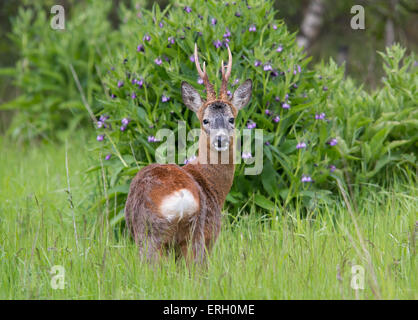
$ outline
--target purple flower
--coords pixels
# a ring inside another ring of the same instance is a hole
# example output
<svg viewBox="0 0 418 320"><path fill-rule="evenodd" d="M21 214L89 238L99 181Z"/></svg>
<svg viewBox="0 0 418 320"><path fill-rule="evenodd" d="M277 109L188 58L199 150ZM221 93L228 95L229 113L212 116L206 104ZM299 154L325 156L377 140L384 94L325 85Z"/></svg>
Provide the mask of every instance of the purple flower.
<svg viewBox="0 0 418 320"><path fill-rule="evenodd" d="M232 94L230 90L227 90L227 95L229 96L233 95Z"/></svg>
<svg viewBox="0 0 418 320"><path fill-rule="evenodd" d="M117 85L119 89L120 88L124 85L124 82L122 81L118 81Z"/></svg>
<svg viewBox="0 0 418 320"><path fill-rule="evenodd" d="M105 157L105 160L110 160L110 159L112 155L111 154L107 154Z"/></svg>
<svg viewBox="0 0 418 320"><path fill-rule="evenodd" d="M272 144L268 141L266 141L265 144L266 146L270 146Z"/></svg>
<svg viewBox="0 0 418 320"><path fill-rule="evenodd" d="M190 162L195 160L196 158L196 156L194 155L192 156L188 159L185 159L184 164L188 164Z"/></svg>
<svg viewBox="0 0 418 320"><path fill-rule="evenodd" d="M249 27L249 32L256 32L256 27L254 24Z"/></svg>
<svg viewBox="0 0 418 320"><path fill-rule="evenodd" d="M143 37L143 41L148 41L148 43L151 39L151 38L148 34Z"/></svg>
<svg viewBox="0 0 418 320"><path fill-rule="evenodd" d="M275 30L277 30L277 25L275 24L273 24L272 28Z"/></svg>
<svg viewBox="0 0 418 320"><path fill-rule="evenodd" d="M250 129L254 129L256 127L256 123L251 120L250 119L247 123L247 128Z"/></svg>
<svg viewBox="0 0 418 320"><path fill-rule="evenodd" d="M97 125L96 123L97 127L98 128L102 128L104 124L105 123L101 121L97 121Z"/></svg>
<svg viewBox="0 0 418 320"><path fill-rule="evenodd" d="M226 31L223 36L224 38L228 38L231 37L231 33L229 29L227 28L226 27Z"/></svg>
<svg viewBox="0 0 418 320"><path fill-rule="evenodd" d="M163 94L161 100L163 101L161 102L165 102L164 103L169 101L170 99L170 97Z"/></svg>
<svg viewBox="0 0 418 320"><path fill-rule="evenodd" d="M137 97L136 93L134 91L131 95L132 100L133 99L136 99Z"/></svg>
<svg viewBox="0 0 418 320"><path fill-rule="evenodd" d="M280 121L280 117L279 116L275 116L273 119L274 122L277 123Z"/></svg>
<svg viewBox="0 0 418 320"><path fill-rule="evenodd" d="M199 76L197 82L199 84L203 84L203 78L202 80Z"/></svg>
<svg viewBox="0 0 418 320"><path fill-rule="evenodd" d="M252 158L252 154L249 152L243 152L242 155L242 159L248 159Z"/></svg>
<svg viewBox="0 0 418 320"><path fill-rule="evenodd" d="M315 119L318 120L324 120L325 118L325 113L321 113L319 114L315 114Z"/></svg>
<svg viewBox="0 0 418 320"><path fill-rule="evenodd" d="M337 145L338 142L336 138L333 138L328 142L330 146L334 146Z"/></svg>
<svg viewBox="0 0 418 320"><path fill-rule="evenodd" d="M184 12L185 10L188 14L189 13L192 11L191 7L187 6L184 7Z"/></svg>
<svg viewBox="0 0 418 320"><path fill-rule="evenodd" d="M155 64L160 65L162 64L162 62L161 58L157 57L159 58L157 58L154 60Z"/></svg>
<svg viewBox="0 0 418 320"><path fill-rule="evenodd" d="M297 70L300 74L301 72L301 66L299 65L297 65Z"/></svg>
<svg viewBox="0 0 418 320"><path fill-rule="evenodd" d="M142 88L144 82L143 79L139 79L141 80L136 80L136 84L137 84L139 89Z"/></svg>
<svg viewBox="0 0 418 320"><path fill-rule="evenodd" d="M237 17L241 17L241 14L237 11L236 13L235 11L235 16Z"/></svg>
<svg viewBox="0 0 418 320"><path fill-rule="evenodd" d="M277 49L276 48L276 52L280 52L279 53L283 51L283 49L282 45L279 45Z"/></svg>
<svg viewBox="0 0 418 320"><path fill-rule="evenodd" d="M101 115L99 119L100 121L104 122L110 118L108 115Z"/></svg>
<svg viewBox="0 0 418 320"><path fill-rule="evenodd" d="M313 181L311 177L310 176L302 175L301 182L311 182Z"/></svg>
<svg viewBox="0 0 418 320"><path fill-rule="evenodd" d="M280 97L279 96L275 96L275 101L279 102L280 101Z"/></svg>
<svg viewBox="0 0 418 320"><path fill-rule="evenodd" d="M334 165L330 165L329 168L330 168L330 172L332 173L336 170L336 166Z"/></svg>
<svg viewBox="0 0 418 320"><path fill-rule="evenodd" d="M214 45L216 49L222 46L222 42L219 40L215 40L214 42L213 40L213 45Z"/></svg>
<svg viewBox="0 0 418 320"><path fill-rule="evenodd" d="M158 140L153 136L148 136L148 142L157 142L160 140Z"/></svg>
<svg viewBox="0 0 418 320"><path fill-rule="evenodd" d="M218 24L217 23L217 19L216 18L212 18L211 20L211 24L214 25Z"/></svg>
<svg viewBox="0 0 418 320"><path fill-rule="evenodd" d="M111 96L112 99L115 99L116 97L116 95L112 93Z"/></svg>
<svg viewBox="0 0 418 320"><path fill-rule="evenodd" d="M283 109L289 109L290 107L291 106L287 103L283 103L282 106Z"/></svg>
<svg viewBox="0 0 418 320"><path fill-rule="evenodd" d="M128 126L127 125L129 124L130 120L127 118L123 118L121 121L122 125Z"/></svg>
<svg viewBox="0 0 418 320"><path fill-rule="evenodd" d="M194 54L193 56L192 54L189 58L191 62L195 62Z"/></svg>
<svg viewBox="0 0 418 320"><path fill-rule="evenodd" d="M137 46L137 51L140 52L144 52L145 50L144 46L141 44Z"/></svg>
<svg viewBox="0 0 418 320"><path fill-rule="evenodd" d="M254 64L255 67L261 66L262 64L263 63L259 60L256 60Z"/></svg>
<svg viewBox="0 0 418 320"><path fill-rule="evenodd" d="M236 79L235 79L231 85L233 87L239 83L240 79L238 78Z"/></svg>
<svg viewBox="0 0 418 320"><path fill-rule="evenodd" d="M126 126L121 126L120 129L120 131L124 132L126 130Z"/></svg>
<svg viewBox="0 0 418 320"><path fill-rule="evenodd" d="M328 91L328 87L326 86L324 86L323 89L323 91Z"/></svg>
<svg viewBox="0 0 418 320"><path fill-rule="evenodd" d="M266 109L265 112L266 115L271 115L271 113L269 109Z"/></svg>
<svg viewBox="0 0 418 320"><path fill-rule="evenodd" d="M168 42L172 44L176 43L175 42L175 38L173 36L169 36L171 37L168 37Z"/></svg>
<svg viewBox="0 0 418 320"><path fill-rule="evenodd" d="M274 70L272 71L270 72L272 73L270 73L272 77L277 77L279 75L278 71Z"/></svg>
<svg viewBox="0 0 418 320"><path fill-rule="evenodd" d="M164 26L163 22L160 22L159 25L160 28L163 28Z"/></svg>
<svg viewBox="0 0 418 320"><path fill-rule="evenodd" d="M287 93L285 96L285 100L288 100L289 96Z"/></svg>
<svg viewBox="0 0 418 320"><path fill-rule="evenodd" d="M104 139L104 135L98 135L96 139L98 140L96 141L103 141Z"/></svg>
<svg viewBox="0 0 418 320"><path fill-rule="evenodd" d="M265 64L263 68L264 71L272 71L273 70L271 65L269 64Z"/></svg>
<svg viewBox="0 0 418 320"><path fill-rule="evenodd" d="M302 143L298 143L296 146L296 149L299 149L306 148L306 143L304 142L300 142Z"/></svg>

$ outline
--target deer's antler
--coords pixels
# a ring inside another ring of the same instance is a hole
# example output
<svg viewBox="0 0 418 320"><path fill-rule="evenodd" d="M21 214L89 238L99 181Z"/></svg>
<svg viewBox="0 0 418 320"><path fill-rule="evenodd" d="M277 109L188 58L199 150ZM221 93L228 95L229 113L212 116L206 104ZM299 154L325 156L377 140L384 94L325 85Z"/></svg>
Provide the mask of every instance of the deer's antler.
<svg viewBox="0 0 418 320"><path fill-rule="evenodd" d="M207 97L206 100L209 101L216 100L216 94L213 86L209 81L207 73L206 74L205 61L203 64L203 72L201 69L198 57L197 48L197 44L195 43L194 59L195 61L196 67L200 77L203 81L206 88L207 93Z"/></svg>
<svg viewBox="0 0 418 320"><path fill-rule="evenodd" d="M232 55L229 46L228 47L228 54L229 58L227 67L226 68L226 73L223 61L222 62L221 68L222 72L222 82L220 92L220 99L225 100L229 99L228 98L227 91L227 85L231 74L232 66Z"/></svg>

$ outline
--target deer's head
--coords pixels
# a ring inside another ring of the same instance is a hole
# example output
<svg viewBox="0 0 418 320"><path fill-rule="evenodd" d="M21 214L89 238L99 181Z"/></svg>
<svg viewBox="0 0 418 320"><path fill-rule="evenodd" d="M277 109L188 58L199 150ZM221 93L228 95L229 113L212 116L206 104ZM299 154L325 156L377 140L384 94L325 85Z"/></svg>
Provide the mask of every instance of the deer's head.
<svg viewBox="0 0 418 320"><path fill-rule="evenodd" d="M194 55L196 67L199 74L204 83L207 93L206 100L202 99L197 91L188 83L183 81L181 86L183 100L186 106L197 114L200 121L202 132L206 137L211 149L220 152L228 150L234 134L235 120L239 110L243 108L249 101L251 97L252 81L248 79L241 85L236 90L230 99L227 92L227 84L231 74L232 64L232 55L228 46L229 59L226 71L222 60L222 83L218 98L216 96L213 85L209 82L204 62L202 71L199 63L197 51L197 46L195 43L195 50Z"/></svg>

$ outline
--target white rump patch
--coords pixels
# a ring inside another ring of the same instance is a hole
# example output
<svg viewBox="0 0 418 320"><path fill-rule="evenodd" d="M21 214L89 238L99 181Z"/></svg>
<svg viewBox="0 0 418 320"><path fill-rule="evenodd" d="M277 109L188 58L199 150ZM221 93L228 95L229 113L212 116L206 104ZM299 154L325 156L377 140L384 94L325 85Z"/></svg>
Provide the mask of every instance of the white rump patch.
<svg viewBox="0 0 418 320"><path fill-rule="evenodd" d="M199 204L191 192L187 189L180 189L169 195L164 198L160 206L160 212L170 221L176 218L180 220L185 216L189 216L194 214L198 209Z"/></svg>

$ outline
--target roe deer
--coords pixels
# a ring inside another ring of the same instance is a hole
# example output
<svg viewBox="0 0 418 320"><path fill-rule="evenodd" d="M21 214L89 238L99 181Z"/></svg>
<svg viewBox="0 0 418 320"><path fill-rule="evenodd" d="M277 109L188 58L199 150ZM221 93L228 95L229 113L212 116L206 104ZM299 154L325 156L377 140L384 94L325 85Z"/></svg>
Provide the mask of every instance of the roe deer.
<svg viewBox="0 0 418 320"><path fill-rule="evenodd" d="M239 110L247 104L251 98L252 80L246 80L234 93L230 100L227 93L227 83L231 75L232 63L232 56L228 46L229 61L226 70L222 61L222 83L217 100L213 85L209 82L204 63L201 71L196 44L194 55L197 70L205 85L207 94L206 101L202 100L199 94L191 85L184 81L181 83L182 97L186 106L196 113L200 122L199 151L196 159L181 167L174 164L151 164L140 170L131 183L125 209L125 216L128 227L139 247L140 253L150 259L155 259L167 248L172 246L187 259L191 258L197 262L204 262L206 254L216 240L220 230L221 220L221 209L233 183L235 166L233 162L234 149L234 121ZM193 257L188 257L188 246ZM225 163L223 156L227 156L228 162Z"/></svg>

